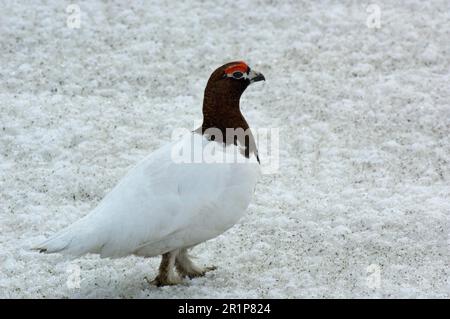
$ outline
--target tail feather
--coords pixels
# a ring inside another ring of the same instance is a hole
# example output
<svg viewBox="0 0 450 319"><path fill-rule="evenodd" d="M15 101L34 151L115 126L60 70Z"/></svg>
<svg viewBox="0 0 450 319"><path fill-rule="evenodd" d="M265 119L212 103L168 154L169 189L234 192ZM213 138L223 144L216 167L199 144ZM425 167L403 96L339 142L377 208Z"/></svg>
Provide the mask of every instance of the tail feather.
<svg viewBox="0 0 450 319"><path fill-rule="evenodd" d="M54 235L32 248L32 250L37 250L42 253L53 253L60 252L64 250L69 246L73 239L73 237L70 232L64 230Z"/></svg>
<svg viewBox="0 0 450 319"><path fill-rule="evenodd" d="M92 224L87 222L86 218L84 218L71 225L42 242L32 248L32 250L36 250L42 253L60 253L77 257L87 253L98 253L101 249L104 242L101 237L101 232L96 231L92 228Z"/></svg>

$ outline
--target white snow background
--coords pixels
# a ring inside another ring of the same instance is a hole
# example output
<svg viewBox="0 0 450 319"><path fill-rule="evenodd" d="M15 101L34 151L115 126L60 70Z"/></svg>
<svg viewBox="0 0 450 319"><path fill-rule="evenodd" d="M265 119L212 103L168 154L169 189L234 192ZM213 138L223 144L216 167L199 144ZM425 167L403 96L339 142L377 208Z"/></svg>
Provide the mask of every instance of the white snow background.
<svg viewBox="0 0 450 319"><path fill-rule="evenodd" d="M80 29L67 27L69 1L1 1L0 13L0 298L74 298L97 297L128 298L208 298L401 297L449 297L450 133L450 1L261 1L75 1L82 11ZM245 219L225 234L193 249L197 264L219 266L205 277L186 281L184 286L153 288L143 278L156 276L159 260L134 257L112 260L89 256L70 261L59 255L45 255L29 251L29 247L87 214L130 168L144 156L170 140L173 128L190 127L200 120L203 91L210 73L223 63L243 59L266 76L267 81L250 86L240 101L251 127L280 128L280 172L262 177ZM366 11L370 3L380 7L381 28L369 28L366 21L371 13ZM67 285L79 266L80 286Z"/></svg>

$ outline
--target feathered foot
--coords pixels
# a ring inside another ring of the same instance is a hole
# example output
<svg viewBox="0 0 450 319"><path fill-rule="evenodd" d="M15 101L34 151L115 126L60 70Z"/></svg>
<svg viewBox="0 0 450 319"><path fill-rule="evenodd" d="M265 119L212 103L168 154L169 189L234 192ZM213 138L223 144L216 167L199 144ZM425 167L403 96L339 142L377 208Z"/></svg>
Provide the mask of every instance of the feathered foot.
<svg viewBox="0 0 450 319"><path fill-rule="evenodd" d="M151 285L155 285L159 287L164 286L182 284L182 279L175 273L174 268L175 260L179 250L174 250L176 251L169 252L162 255L161 263L159 267L159 273L155 279L151 281L145 278Z"/></svg>
<svg viewBox="0 0 450 319"><path fill-rule="evenodd" d="M201 268L194 264L189 258L187 253L187 249L182 249L176 257L175 261L175 265L178 272L182 277L186 277L192 278L204 276L207 272L212 271L217 269L217 267L213 266Z"/></svg>

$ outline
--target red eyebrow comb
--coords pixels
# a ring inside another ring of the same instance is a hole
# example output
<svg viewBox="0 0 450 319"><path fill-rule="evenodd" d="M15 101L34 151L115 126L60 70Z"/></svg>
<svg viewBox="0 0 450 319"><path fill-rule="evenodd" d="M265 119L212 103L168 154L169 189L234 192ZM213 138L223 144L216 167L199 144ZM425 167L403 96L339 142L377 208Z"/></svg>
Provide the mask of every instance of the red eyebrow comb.
<svg viewBox="0 0 450 319"><path fill-rule="evenodd" d="M237 71L239 71L243 73L246 73L248 69L248 66L245 62L241 61L240 61L235 64L226 68L225 71L226 74L231 74Z"/></svg>

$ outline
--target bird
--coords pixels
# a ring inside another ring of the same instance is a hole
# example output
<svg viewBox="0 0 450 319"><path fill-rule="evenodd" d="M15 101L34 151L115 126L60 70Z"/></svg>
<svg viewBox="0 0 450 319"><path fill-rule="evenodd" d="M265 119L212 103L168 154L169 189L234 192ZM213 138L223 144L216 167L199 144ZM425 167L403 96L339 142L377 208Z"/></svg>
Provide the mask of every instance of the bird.
<svg viewBox="0 0 450 319"><path fill-rule="evenodd" d="M244 61L233 61L220 66L210 76L205 89L202 109L203 119L201 126L152 152L134 166L100 202L94 209L85 216L32 248L42 253L58 253L76 258L86 254L97 254L104 258L117 258L133 255L145 257L162 257L157 276L149 283L160 286L181 284L186 277L193 278L203 276L209 271L216 270L215 266L201 267L193 263L189 251L195 246L218 236L236 224L245 213L254 194L256 185L261 174L260 161L254 137L240 109L240 98L248 86L259 81L265 81L264 75L252 69Z"/></svg>

